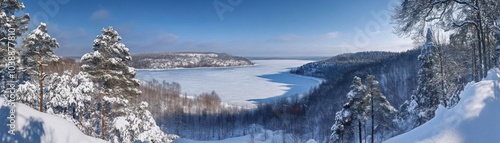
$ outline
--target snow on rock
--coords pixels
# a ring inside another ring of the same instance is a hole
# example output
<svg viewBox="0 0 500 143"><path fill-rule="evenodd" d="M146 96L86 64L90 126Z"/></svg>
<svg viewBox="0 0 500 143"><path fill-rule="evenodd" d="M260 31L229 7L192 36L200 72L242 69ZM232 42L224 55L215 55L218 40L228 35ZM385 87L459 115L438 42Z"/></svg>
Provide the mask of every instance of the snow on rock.
<svg viewBox="0 0 500 143"><path fill-rule="evenodd" d="M415 142L424 143L439 143L443 142L452 143L470 143L491 142L500 141L500 115L498 111L500 108L500 100L496 99L500 96L500 73L499 69L489 70L488 77L477 83L469 83L460 95L461 99L459 103L452 109L447 109L443 107L439 107L434 118L422 125L404 134L395 137L386 141L386 143L411 143Z"/></svg>
<svg viewBox="0 0 500 143"><path fill-rule="evenodd" d="M4 97L0 97L0 103L3 103L0 106L0 120L3 125L0 128L0 142L5 143L105 143L107 142L96 138L90 137L82 133L76 126L62 118L51 115L44 113L39 112L23 104L16 103L14 107L16 112L15 122L16 126L15 135L9 134L9 127L5 126L10 122L10 118L4 118L10 116L11 107L6 105L6 101Z"/></svg>

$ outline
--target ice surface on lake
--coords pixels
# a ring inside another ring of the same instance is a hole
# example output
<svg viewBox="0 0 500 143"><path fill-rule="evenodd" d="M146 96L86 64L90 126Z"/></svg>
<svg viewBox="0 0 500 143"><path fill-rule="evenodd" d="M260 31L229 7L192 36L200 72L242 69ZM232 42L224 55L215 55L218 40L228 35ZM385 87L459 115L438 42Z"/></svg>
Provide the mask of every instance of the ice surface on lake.
<svg viewBox="0 0 500 143"><path fill-rule="evenodd" d="M149 81L154 78L160 81L164 80L168 82L174 81L180 83L183 93L190 95L195 95L205 92L217 91L223 102L236 105L251 106L253 101L264 101L272 99L277 96L287 96L307 92L310 88L319 84L321 80L316 78L293 75L288 73L289 69L297 67L312 61L298 60L254 60L256 66L229 68L207 68L185 69L163 70L141 70L137 72L137 79Z"/></svg>

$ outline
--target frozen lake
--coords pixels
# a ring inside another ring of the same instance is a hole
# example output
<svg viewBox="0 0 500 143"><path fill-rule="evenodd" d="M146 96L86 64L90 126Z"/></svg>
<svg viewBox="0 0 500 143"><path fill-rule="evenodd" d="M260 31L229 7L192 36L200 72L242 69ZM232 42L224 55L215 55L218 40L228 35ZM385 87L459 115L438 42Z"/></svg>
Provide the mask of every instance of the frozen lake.
<svg viewBox="0 0 500 143"><path fill-rule="evenodd" d="M233 105L252 106L252 102L257 102L270 100L279 96L286 96L305 93L311 88L319 84L321 79L290 74L288 73L290 68L294 68L313 61L299 60L254 60L255 66L231 68L207 68L185 69L159 70L138 70L136 78L148 81L154 78L160 81L164 80L168 82L174 81L180 83L182 89L182 93L186 93L189 95L196 95L201 93L214 91L219 94L222 101Z"/></svg>

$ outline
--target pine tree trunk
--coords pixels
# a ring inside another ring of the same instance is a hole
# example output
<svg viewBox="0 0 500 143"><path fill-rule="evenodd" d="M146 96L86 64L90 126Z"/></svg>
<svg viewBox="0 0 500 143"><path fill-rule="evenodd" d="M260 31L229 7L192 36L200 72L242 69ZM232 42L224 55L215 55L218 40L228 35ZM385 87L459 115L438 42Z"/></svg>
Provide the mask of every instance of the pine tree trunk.
<svg viewBox="0 0 500 143"><path fill-rule="evenodd" d="M482 61L483 65L482 68L483 68L482 72L483 71L482 75L484 75L480 78L485 78L487 74L488 67L487 60L488 55L486 52L486 45L485 41L486 37L484 29L483 20L482 22L483 18L482 15L481 10L478 10L477 14L479 27L479 31L481 35L481 39L479 39L479 42L481 42L481 48L483 55ZM481 1L478 0L476 4L477 7L480 8L481 8Z"/></svg>
<svg viewBox="0 0 500 143"><path fill-rule="evenodd" d="M472 74L473 80L477 82L478 81L477 78L478 77L477 72L477 54L476 56L477 47L475 46L471 46L473 47L472 58Z"/></svg>
<svg viewBox="0 0 500 143"><path fill-rule="evenodd" d="M477 31L476 33L478 41L478 52L479 56L478 63L478 77L477 81L481 80L483 77L483 56L482 52L483 52L482 48L481 39L481 34L479 28L480 27L477 27Z"/></svg>
<svg viewBox="0 0 500 143"><path fill-rule="evenodd" d="M106 130L105 126L106 110L106 105L104 101L102 101L101 110L102 110L101 125L102 130L101 131L101 138L104 139L105 139L105 130L106 132L105 128Z"/></svg>
<svg viewBox="0 0 500 143"><path fill-rule="evenodd" d="M43 71L42 58L41 49L40 47L38 51L39 59L39 86L40 90L39 94L40 100L40 112L43 112Z"/></svg>
<svg viewBox="0 0 500 143"><path fill-rule="evenodd" d="M479 27L477 27L476 30L476 35L478 40L477 45L478 58L476 62L477 62L476 67L477 65L476 71L477 69L476 82L477 82L481 79L483 75L482 74L482 68L483 70L482 63L482 51L481 44L480 40L481 38L479 30Z"/></svg>
<svg viewBox="0 0 500 143"><path fill-rule="evenodd" d="M478 25L476 25L476 28L477 32L476 32L478 40L479 50L479 71L480 73L479 72L480 79L479 77L478 81L485 77L487 70L486 72L485 61L486 63L485 56L486 56L485 54L484 35L483 30L482 19L480 10L478 10L476 16L476 17L478 20ZM480 7L479 3L481 2L478 0L476 0L476 7Z"/></svg>
<svg viewBox="0 0 500 143"><path fill-rule="evenodd" d="M374 100L373 96L375 95L372 95L371 98L371 119L372 117L371 124L371 142L374 143Z"/></svg>
<svg viewBox="0 0 500 143"><path fill-rule="evenodd" d="M365 138L364 137L364 142L367 143L367 135L366 137L367 133L367 128L365 123L363 126Z"/></svg>
<svg viewBox="0 0 500 143"><path fill-rule="evenodd" d="M82 125L83 128L82 120L83 118L82 119L83 114L82 111L80 111L79 116L79 121L80 125Z"/></svg>
<svg viewBox="0 0 500 143"><path fill-rule="evenodd" d="M358 120L358 127L359 139L359 143L362 143L362 132L361 121Z"/></svg>
<svg viewBox="0 0 500 143"><path fill-rule="evenodd" d="M176 115L177 117L176 122L176 126L175 131L177 135L179 135L180 129L180 121L181 123L180 118L179 116L181 115ZM165 118L160 119L162 120Z"/></svg>
<svg viewBox="0 0 500 143"><path fill-rule="evenodd" d="M340 132L340 143L343 143L344 137L344 136L343 132Z"/></svg>
<svg viewBox="0 0 500 143"><path fill-rule="evenodd" d="M483 72L483 77L484 79L487 75L487 71L488 72L490 66L489 64L489 60L488 60L490 56L489 57L489 53L487 49L486 40L486 33L484 28L483 23L484 22L480 21L480 25L482 36L481 43L482 41L483 52L484 54L483 59L483 63L485 64Z"/></svg>

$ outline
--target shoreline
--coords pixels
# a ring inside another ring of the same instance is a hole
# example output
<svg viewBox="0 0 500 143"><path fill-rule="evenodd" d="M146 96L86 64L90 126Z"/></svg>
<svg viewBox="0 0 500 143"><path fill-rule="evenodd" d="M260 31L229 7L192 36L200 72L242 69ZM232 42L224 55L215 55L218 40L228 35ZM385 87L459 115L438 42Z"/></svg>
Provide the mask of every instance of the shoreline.
<svg viewBox="0 0 500 143"><path fill-rule="evenodd" d="M159 69L135 69L138 71L160 71L177 70L196 69L216 69L233 68L239 68L250 67L257 66L261 65L254 62L253 61L270 61L268 60L250 60L253 64L254 65L249 65L235 66L217 67L201 67L185 68L179 67L181 68L177 68ZM291 61L289 60L296 61L294 60L303 61L311 61L309 60L291 59L272 59L278 61Z"/></svg>
<svg viewBox="0 0 500 143"><path fill-rule="evenodd" d="M200 69L216 69L233 68L238 68L249 67L258 66L258 64L254 64L252 65L233 66L219 67L201 67L185 68L176 68L160 69L135 69L138 71L160 71L177 70L188 70L195 69L193 70Z"/></svg>

